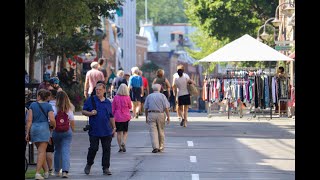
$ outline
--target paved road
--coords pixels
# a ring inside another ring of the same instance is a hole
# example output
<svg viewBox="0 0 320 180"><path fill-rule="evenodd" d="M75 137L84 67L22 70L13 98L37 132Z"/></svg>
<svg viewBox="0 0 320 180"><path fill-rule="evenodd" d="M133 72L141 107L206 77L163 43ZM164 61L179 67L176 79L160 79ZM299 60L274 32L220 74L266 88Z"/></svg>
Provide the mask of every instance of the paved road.
<svg viewBox="0 0 320 180"><path fill-rule="evenodd" d="M172 113L173 118L171 124L166 127L165 152L161 153L153 154L147 127L142 116L138 119L134 119L130 122L129 129L129 134L126 153L118 153L118 147L115 137L112 142L111 165L112 176L107 176L102 174L101 163L101 149L98 150L95 163L92 167L91 175L85 175L83 171L86 161L86 156L89 143L87 133L83 132L82 128L85 124L86 117L80 115L76 115L76 132L74 133L71 152L71 167L69 175L69 179L76 179L80 180L93 179L128 180L223 180L253 180L260 179L269 180L273 179L290 180L295 180L295 120L290 118L274 118L271 120L267 118L251 118L249 115L241 119L233 115L229 120L226 116L215 116L210 118L204 113L190 113L189 125L186 129L180 126L175 113ZM62 179L55 177L49 177L49 179Z"/></svg>

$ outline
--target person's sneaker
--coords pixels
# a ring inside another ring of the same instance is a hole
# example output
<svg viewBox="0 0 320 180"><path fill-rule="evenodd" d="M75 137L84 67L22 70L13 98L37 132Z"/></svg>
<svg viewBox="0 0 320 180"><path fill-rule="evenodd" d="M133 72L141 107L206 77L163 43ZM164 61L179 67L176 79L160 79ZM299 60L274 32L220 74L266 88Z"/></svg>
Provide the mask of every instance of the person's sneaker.
<svg viewBox="0 0 320 180"><path fill-rule="evenodd" d="M117 151L119 152L123 152L122 148L121 148Z"/></svg>
<svg viewBox="0 0 320 180"><path fill-rule="evenodd" d="M126 152L126 148L125 144L122 144L121 147L122 147L122 151L125 152Z"/></svg>
<svg viewBox="0 0 320 180"><path fill-rule="evenodd" d="M89 175L88 174L90 173L91 165L89 165L87 164L84 170L85 174Z"/></svg>
<svg viewBox="0 0 320 180"><path fill-rule="evenodd" d="M160 148L162 149L159 149L159 152L164 152L164 148Z"/></svg>
<svg viewBox="0 0 320 180"><path fill-rule="evenodd" d="M68 178L68 173L67 172L63 172L62 174L62 178Z"/></svg>
<svg viewBox="0 0 320 180"><path fill-rule="evenodd" d="M153 149L152 153L156 153L159 152L159 149L155 148L156 149Z"/></svg>
<svg viewBox="0 0 320 180"><path fill-rule="evenodd" d="M45 172L44 174L44 178L47 179L49 178L49 172Z"/></svg>
<svg viewBox="0 0 320 180"><path fill-rule="evenodd" d="M41 180L45 178L40 174L38 173L35 174L35 179L37 180Z"/></svg>
<svg viewBox="0 0 320 180"><path fill-rule="evenodd" d="M54 176L55 174L52 168L50 171L49 169L49 174L50 176Z"/></svg>
<svg viewBox="0 0 320 180"><path fill-rule="evenodd" d="M184 124L184 119L182 119L180 123L180 126L183 126Z"/></svg>
<svg viewBox="0 0 320 180"><path fill-rule="evenodd" d="M111 170L110 172L109 168L105 168L104 170L103 168L103 174L112 175Z"/></svg>

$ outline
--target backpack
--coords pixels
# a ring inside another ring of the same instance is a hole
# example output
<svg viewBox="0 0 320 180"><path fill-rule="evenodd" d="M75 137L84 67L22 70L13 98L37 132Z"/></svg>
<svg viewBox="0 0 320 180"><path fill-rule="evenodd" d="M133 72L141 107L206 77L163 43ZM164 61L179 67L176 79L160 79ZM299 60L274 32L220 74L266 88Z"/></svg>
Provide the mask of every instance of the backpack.
<svg viewBox="0 0 320 180"><path fill-rule="evenodd" d="M55 131L60 132L65 132L69 130L70 126L69 117L68 119L68 114L63 111L58 111L58 112L55 118L56 122L56 126Z"/></svg>
<svg viewBox="0 0 320 180"><path fill-rule="evenodd" d="M166 86L166 78L164 78L164 80L160 83L159 83L161 86L160 91L162 94L164 90L164 86ZM159 78L158 77L158 79L159 79ZM157 82L156 81L156 83L157 83Z"/></svg>

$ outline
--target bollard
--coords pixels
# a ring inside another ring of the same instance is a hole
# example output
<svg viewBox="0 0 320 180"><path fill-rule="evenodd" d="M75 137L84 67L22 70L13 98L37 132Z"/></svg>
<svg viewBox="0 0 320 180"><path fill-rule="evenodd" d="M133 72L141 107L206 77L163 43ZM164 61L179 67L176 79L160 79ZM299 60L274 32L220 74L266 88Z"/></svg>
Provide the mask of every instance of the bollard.
<svg viewBox="0 0 320 180"><path fill-rule="evenodd" d="M31 142L29 142L29 146L28 151L29 149L28 153L29 151L28 155L29 153L29 164L31 165L35 165L36 163L34 161L34 144Z"/></svg>

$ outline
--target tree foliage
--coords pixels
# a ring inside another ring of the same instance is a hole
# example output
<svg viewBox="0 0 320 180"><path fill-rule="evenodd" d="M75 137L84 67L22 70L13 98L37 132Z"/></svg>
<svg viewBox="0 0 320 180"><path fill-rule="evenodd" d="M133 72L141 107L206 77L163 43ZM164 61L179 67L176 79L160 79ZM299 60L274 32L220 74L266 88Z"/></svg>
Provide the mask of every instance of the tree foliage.
<svg viewBox="0 0 320 180"><path fill-rule="evenodd" d="M185 0L185 11L187 16L192 24L197 27L206 32L210 37L215 37L219 40L223 40L227 38L231 41L242 36L242 35L247 34L254 36L257 32L257 28L265 22L269 17L274 17L275 11L279 0Z"/></svg>
<svg viewBox="0 0 320 180"><path fill-rule="evenodd" d="M190 35L190 38L196 45L200 50L194 50L187 48L186 49L186 50L190 56L197 60L199 60L207 56L213 52L224 46L228 41L226 40L222 41L218 40L214 37L211 37L209 36L204 32L200 30L199 30ZM206 71L202 73L212 73L217 63L212 62L214 63L212 63L204 63L200 64L206 69ZM201 62L197 62L194 64L198 64ZM224 64L226 63L221 63Z"/></svg>
<svg viewBox="0 0 320 180"><path fill-rule="evenodd" d="M95 27L100 27L101 25L99 18L102 15L106 17L111 16L110 11L116 9L123 1L113 0L104 1L106 0L25 0L25 35L28 40L29 60L29 70L30 78L34 79L34 61L39 42L44 40L43 38L39 39L40 35L45 35L46 38L55 38L59 36L73 36L77 27L86 27L92 34Z"/></svg>
<svg viewBox="0 0 320 180"><path fill-rule="evenodd" d="M146 19L145 14L145 1L147 1L148 20L153 20L154 25L155 24L166 24L181 23L185 23L188 21L184 12L183 0L137 0L136 3L136 11L137 33L139 30L139 22L140 20L144 20Z"/></svg>

